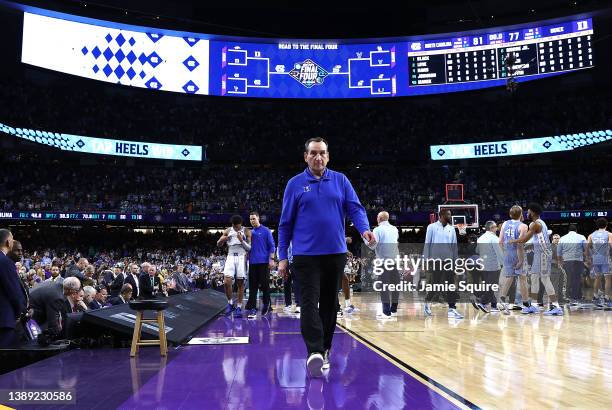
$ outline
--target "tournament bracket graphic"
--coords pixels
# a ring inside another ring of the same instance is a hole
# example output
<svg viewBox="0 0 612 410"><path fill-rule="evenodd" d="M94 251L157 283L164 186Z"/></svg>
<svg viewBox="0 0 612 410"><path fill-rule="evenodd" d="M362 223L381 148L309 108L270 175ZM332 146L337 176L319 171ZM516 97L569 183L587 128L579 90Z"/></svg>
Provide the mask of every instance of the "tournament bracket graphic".
<svg viewBox="0 0 612 410"><path fill-rule="evenodd" d="M309 42L247 43L210 41L211 70L210 85L212 94L231 96L291 98L351 98L389 97L397 95L398 69L396 44L344 44Z"/></svg>

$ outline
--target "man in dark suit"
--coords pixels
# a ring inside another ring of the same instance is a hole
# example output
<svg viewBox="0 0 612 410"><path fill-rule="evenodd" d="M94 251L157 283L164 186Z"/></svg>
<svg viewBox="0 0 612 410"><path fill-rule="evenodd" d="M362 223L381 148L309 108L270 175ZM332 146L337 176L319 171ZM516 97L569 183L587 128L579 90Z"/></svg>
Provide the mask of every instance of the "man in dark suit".
<svg viewBox="0 0 612 410"><path fill-rule="evenodd" d="M137 299L139 296L139 267L135 262L129 265L124 282L126 284L130 284L132 287L132 299Z"/></svg>
<svg viewBox="0 0 612 410"><path fill-rule="evenodd" d="M130 301L132 294L132 289L131 285L126 283L122 287L120 294L116 297L110 299L110 302L113 306L127 303Z"/></svg>
<svg viewBox="0 0 612 410"><path fill-rule="evenodd" d="M89 305L89 309L94 310L102 308L107 305L106 299L108 295L106 287L99 285L95 288L96 290L96 296L95 294L94 299Z"/></svg>
<svg viewBox="0 0 612 410"><path fill-rule="evenodd" d="M142 299L149 299L154 298L157 293L162 293L162 287L159 278L156 274L156 267L152 265L147 266L148 270L147 272L143 272L139 277L140 297Z"/></svg>
<svg viewBox="0 0 612 410"><path fill-rule="evenodd" d="M0 229L0 347L7 347L15 343L15 328L21 314L26 312L27 308L26 299L22 290L15 263L6 255L12 251L14 239L11 232L6 229Z"/></svg>
<svg viewBox="0 0 612 410"><path fill-rule="evenodd" d="M68 313L74 313L78 310L77 306L79 299L79 295L81 284L79 280L74 276L65 279L62 284L56 283L48 283L42 284L33 289L30 294L30 301L33 311L33 319L38 323L42 330L48 329L57 335L61 334L63 323Z"/></svg>
<svg viewBox="0 0 612 410"><path fill-rule="evenodd" d="M174 278L175 285L174 289L175 293L181 293L188 292L190 288L189 282L187 277L184 271L184 265L178 263L176 271L172 275L173 280Z"/></svg>
<svg viewBox="0 0 612 410"><path fill-rule="evenodd" d="M29 339L27 335L26 324L32 315L32 310L30 309L29 294L29 287L26 279L19 277L21 289L25 298L27 309L24 315L21 316L21 323L19 323L15 329L16 335L16 343L20 343ZM13 250L7 254L7 257L12 260L16 264L23 260L23 248L20 241L14 240L13 243Z"/></svg>
<svg viewBox="0 0 612 410"><path fill-rule="evenodd" d="M123 267L124 267L123 263L119 262L114 265L114 270L112 283L110 285L110 293L111 297L117 297L119 294L125 281L125 275L123 271Z"/></svg>

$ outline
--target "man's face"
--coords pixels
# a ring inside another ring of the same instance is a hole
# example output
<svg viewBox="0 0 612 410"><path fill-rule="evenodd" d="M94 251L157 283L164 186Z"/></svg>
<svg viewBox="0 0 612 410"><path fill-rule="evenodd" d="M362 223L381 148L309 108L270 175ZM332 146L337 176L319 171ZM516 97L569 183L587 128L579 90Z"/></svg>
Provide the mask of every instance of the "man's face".
<svg viewBox="0 0 612 410"><path fill-rule="evenodd" d="M100 302L105 302L108 294L106 288L102 288L101 291L96 293L96 299Z"/></svg>
<svg viewBox="0 0 612 410"><path fill-rule="evenodd" d="M529 209L528 210L527 215L529 220L534 221L535 221L533 212Z"/></svg>
<svg viewBox="0 0 612 410"><path fill-rule="evenodd" d="M117 266L115 268L114 266L115 274L116 275L118 275L122 273L122 268Z"/></svg>
<svg viewBox="0 0 612 410"><path fill-rule="evenodd" d="M68 296L67 294L67 298L69 298L75 305L79 300L80 290L73 290L71 291L70 292Z"/></svg>
<svg viewBox="0 0 612 410"><path fill-rule="evenodd" d="M11 252L11 256L12 260L17 261L21 261L23 257L23 249L22 245L18 242L13 241L13 244Z"/></svg>
<svg viewBox="0 0 612 410"><path fill-rule="evenodd" d="M327 145L322 142L311 142L308 147L308 151L304 153L304 159L307 164L312 171L317 172L322 172L326 167L329 160L329 154L327 150Z"/></svg>
<svg viewBox="0 0 612 410"><path fill-rule="evenodd" d="M259 218L257 215L253 214L251 214L249 218L250 222L253 227L257 227L260 225Z"/></svg>
<svg viewBox="0 0 612 410"><path fill-rule="evenodd" d="M132 294L133 292L134 291L130 290L124 294L124 299L127 300L131 299L132 298Z"/></svg>
<svg viewBox="0 0 612 410"><path fill-rule="evenodd" d="M88 306L93 300L93 296L88 293L89 294L84 294L84 301Z"/></svg>
<svg viewBox="0 0 612 410"><path fill-rule="evenodd" d="M448 223L450 223L451 217L451 212L448 210L446 210L441 213L440 214L440 221L445 224Z"/></svg>
<svg viewBox="0 0 612 410"><path fill-rule="evenodd" d="M184 266L183 265L179 265L177 266L177 270L179 273L183 273L184 269Z"/></svg>
<svg viewBox="0 0 612 410"><path fill-rule="evenodd" d="M156 270L155 266L151 266L148 268L148 272L150 276L155 276L156 272Z"/></svg>
<svg viewBox="0 0 612 410"><path fill-rule="evenodd" d="M554 234L552 240L553 244L558 244L560 239L560 236L556 234Z"/></svg>
<svg viewBox="0 0 612 410"><path fill-rule="evenodd" d="M51 274L53 278L55 278L60 275L60 270L58 266L52 266L51 270Z"/></svg>
<svg viewBox="0 0 612 410"><path fill-rule="evenodd" d="M2 244L0 244L0 246L6 246L8 247L8 251L11 252L13 248L13 243L14 241L12 233L10 233L6 243Z"/></svg>
<svg viewBox="0 0 612 410"><path fill-rule="evenodd" d="M131 272L134 274L138 274L139 270L139 267L135 264L133 264L131 268Z"/></svg>
<svg viewBox="0 0 612 410"><path fill-rule="evenodd" d="M84 270L88 265L89 264L87 260L83 258L77 262L77 265L80 270Z"/></svg>

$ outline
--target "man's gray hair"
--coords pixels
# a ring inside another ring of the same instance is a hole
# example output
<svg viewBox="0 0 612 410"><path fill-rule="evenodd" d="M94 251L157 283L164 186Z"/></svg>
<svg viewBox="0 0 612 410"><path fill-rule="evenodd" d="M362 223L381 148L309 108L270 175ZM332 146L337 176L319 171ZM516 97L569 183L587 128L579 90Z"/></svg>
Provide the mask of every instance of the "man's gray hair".
<svg viewBox="0 0 612 410"><path fill-rule="evenodd" d="M97 292L95 288L91 286L85 286L83 289L85 294L90 296L93 297Z"/></svg>
<svg viewBox="0 0 612 410"><path fill-rule="evenodd" d="M311 138L306 141L305 144L304 152L309 152L309 147L310 143L315 142L320 142L325 143L326 147L326 150L329 151L329 145L327 141L323 138L321 137L313 137L315 138Z"/></svg>
<svg viewBox="0 0 612 410"><path fill-rule="evenodd" d="M81 284L79 279L73 276L71 277L66 278L63 282L63 286L64 292L69 291L79 291L81 287Z"/></svg>
<svg viewBox="0 0 612 410"><path fill-rule="evenodd" d="M487 231L491 231L492 227L497 227L497 223L494 221L490 220L485 223L485 230Z"/></svg>

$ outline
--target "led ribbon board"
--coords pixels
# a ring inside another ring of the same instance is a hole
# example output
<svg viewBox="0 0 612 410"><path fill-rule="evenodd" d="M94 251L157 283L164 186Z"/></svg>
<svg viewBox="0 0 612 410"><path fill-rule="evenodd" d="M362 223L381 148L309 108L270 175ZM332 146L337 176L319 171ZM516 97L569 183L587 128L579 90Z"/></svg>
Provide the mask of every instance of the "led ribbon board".
<svg viewBox="0 0 612 410"><path fill-rule="evenodd" d="M158 90L223 96L277 98L381 98L461 91L505 85L510 77L519 82L594 67L592 18L578 16L546 22L485 29L466 33L455 33L379 39L337 40L297 40L230 37L150 28L105 21L27 7L24 16L22 61L28 64L97 80Z"/></svg>
<svg viewBox="0 0 612 410"><path fill-rule="evenodd" d="M498 157L535 154L545 154L553 152L570 151L578 148L612 140L612 130L607 130L603 131L598 131L548 137L527 139L451 145L434 145L430 146L431 160L445 160Z"/></svg>
<svg viewBox="0 0 612 410"><path fill-rule="evenodd" d="M202 146L164 144L97 138L51 132L20 128L14 128L0 123L0 131L6 134L63 150L94 154L122 156L129 157L174 160L181 160L202 161Z"/></svg>
<svg viewBox="0 0 612 410"><path fill-rule="evenodd" d="M22 52L22 62L66 73L103 81L138 87L192 94L208 94L209 48L208 40L188 36L172 36L156 32L152 29L145 31L136 31L89 24L33 14L25 12L24 17Z"/></svg>

